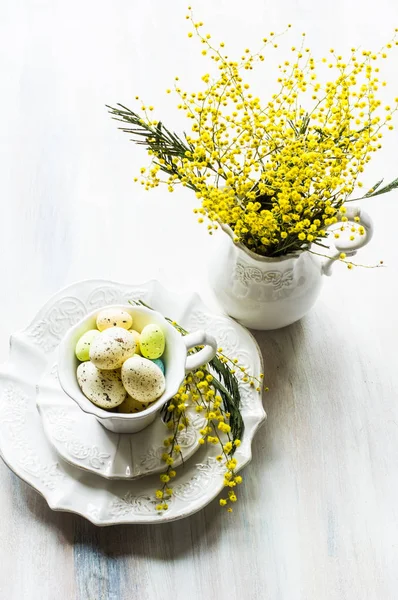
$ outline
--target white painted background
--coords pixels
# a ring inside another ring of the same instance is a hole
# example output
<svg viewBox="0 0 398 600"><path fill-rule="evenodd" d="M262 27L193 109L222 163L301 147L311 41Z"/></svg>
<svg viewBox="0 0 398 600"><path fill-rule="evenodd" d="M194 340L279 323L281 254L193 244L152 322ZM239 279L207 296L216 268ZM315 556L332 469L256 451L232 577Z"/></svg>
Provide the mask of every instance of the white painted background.
<svg viewBox="0 0 398 600"><path fill-rule="evenodd" d="M398 192L363 203L375 220L375 241L361 253L361 261L370 264L384 258L386 269L349 271L338 264L314 311L300 323L281 331L256 335L264 354L269 394L263 399L269 418L255 441L253 463L246 469L240 502L232 519L214 504L187 520L168 525L98 529L77 516L52 513L38 495L0 464L0 597L9 600L131 600L220 598L254 600L396 600L398 592L398 459L397 244ZM212 241L190 212L194 201L188 190L171 195L161 188L147 195L131 180L143 162L143 154L122 135L106 114L104 103L130 103L137 92L161 109L161 116L177 129L182 119L164 93L176 74L194 87L196 74L207 70L199 48L186 37L185 2L118 0L3 0L0 5L0 217L0 360L6 360L9 334L26 325L50 294L75 280L98 277L133 282L155 277L171 288L192 287L211 300L206 284L206 258L212 253ZM213 34L233 48L255 47L253 40L293 22L298 33L307 30L309 44L321 53L331 46L344 49L356 44L379 47L398 23L398 6L393 0L366 1L266 0L214 0L194 3L197 17L205 22ZM398 176L397 134L394 130L365 175L370 187L381 175L388 180ZM391 95L398 95L398 55L388 65ZM269 84L264 74L264 96Z"/></svg>

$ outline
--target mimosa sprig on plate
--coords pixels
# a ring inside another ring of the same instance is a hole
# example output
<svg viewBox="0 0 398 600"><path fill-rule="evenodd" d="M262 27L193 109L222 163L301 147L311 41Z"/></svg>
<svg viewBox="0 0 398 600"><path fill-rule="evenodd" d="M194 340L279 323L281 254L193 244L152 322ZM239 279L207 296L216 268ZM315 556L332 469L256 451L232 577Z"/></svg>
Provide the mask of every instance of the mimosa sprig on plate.
<svg viewBox="0 0 398 600"><path fill-rule="evenodd" d="M211 444L219 447L219 451L215 459L225 466L224 484L228 491L225 497L220 499L220 506L226 506L228 511L232 512L232 505L237 499L236 486L242 482L242 476L237 474L238 462L234 456L236 449L240 446L244 433L244 425L241 413L241 401L238 374L242 385L246 385L261 393L264 375L261 373L257 375L248 373L246 367L240 364L237 358L227 356L223 349L219 348L216 356L206 365L187 375L175 396L162 408L162 415L170 434L164 440L165 449L162 458L165 464L165 470L160 476L161 484L154 494L158 500L157 508L160 512L169 508L168 502L173 496L172 481L176 474L174 463L181 450L178 440L179 434L188 428L193 426L187 414L187 407L193 407L201 419L199 445ZM165 317L183 336L189 334L184 328L173 320ZM132 300L132 304L148 306L141 301ZM196 347L191 352L198 352L201 347Z"/></svg>

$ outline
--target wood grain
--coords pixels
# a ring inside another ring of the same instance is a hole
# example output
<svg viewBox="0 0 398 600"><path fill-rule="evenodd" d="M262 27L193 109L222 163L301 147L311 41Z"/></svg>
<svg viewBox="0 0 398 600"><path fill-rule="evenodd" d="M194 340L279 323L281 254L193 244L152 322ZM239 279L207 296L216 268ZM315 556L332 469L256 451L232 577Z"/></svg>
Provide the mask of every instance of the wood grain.
<svg viewBox="0 0 398 600"><path fill-rule="evenodd" d="M100 529L74 515L51 512L43 499L0 464L0 597L9 600L130 600L220 598L254 600L396 600L398 583L398 478L397 245L398 195L363 203L375 220L375 240L358 256L367 266L384 259L387 268L348 271L338 264L313 312L300 322L280 331L255 333L264 357L269 393L263 398L269 419L255 439L252 464L245 470L241 498L232 517L221 511L215 502L189 519L171 524ZM104 110L105 103L130 102L137 92L158 107L165 119L179 128L180 118L163 92L177 74L194 88L196 75L207 70L199 51L185 38L185 2L76 0L5 0L0 7L1 128L0 229L0 360L7 359L9 334L26 325L45 300L60 287L79 279L99 277L135 282L156 276L168 287L199 289L205 301L214 302L206 282L206 261L213 260L214 245L190 212L195 200L184 190L172 196L160 189L146 195L131 179L146 159L116 129ZM380 0L376 7L368 1L321 3L311 0L277 2L254 0L215 0L194 9L213 33L237 50L290 22L307 31L313 47L322 54L331 46L381 45L398 22L398 8L388 0ZM395 178L397 134L393 131L366 174L369 186L381 177ZM386 67L389 80L396 86L396 60Z"/></svg>

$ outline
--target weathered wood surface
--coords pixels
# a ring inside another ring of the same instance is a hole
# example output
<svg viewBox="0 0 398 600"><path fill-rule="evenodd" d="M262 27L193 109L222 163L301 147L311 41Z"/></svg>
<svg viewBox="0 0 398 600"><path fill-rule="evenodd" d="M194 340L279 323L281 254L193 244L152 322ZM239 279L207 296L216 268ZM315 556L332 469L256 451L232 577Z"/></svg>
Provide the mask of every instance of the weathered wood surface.
<svg viewBox="0 0 398 600"><path fill-rule="evenodd" d="M0 597L9 600L151 600L155 598L232 598L283 600L396 600L398 584L398 424L397 300L398 254L396 239L397 194L365 202L377 226L374 242L361 253L361 263L370 264L384 258L386 269L348 271L338 264L314 311L301 322L281 331L256 334L264 356L269 393L263 398L269 419L254 441L252 464L244 471L245 480L233 518L220 510L215 502L191 518L168 525L98 529L78 516L51 512L44 500L0 463ZM204 259L213 251L208 236L191 215L192 199L184 190L173 196L162 190L146 195L131 181L143 158L107 117L104 103L130 102L137 92L157 106L171 123L174 116L171 103L162 93L177 73L194 88L196 74L207 70L198 51L186 37L183 3L86 0L5 0L0 7L1 126L0 231L0 360L6 360L9 335L26 324L52 292L76 279L100 277L133 282L156 277L172 289L182 285L199 290L208 300ZM198 3L196 11L216 36L240 49L290 21L308 32L312 45L322 53L330 46L380 45L398 22L398 9L391 1L318 3L314 0L278 2L215 0L205 5ZM384 152L369 166L368 183L396 176L396 132L386 139ZM396 83L396 67L390 66L391 91ZM150 222L151 240L149 245L143 224Z"/></svg>

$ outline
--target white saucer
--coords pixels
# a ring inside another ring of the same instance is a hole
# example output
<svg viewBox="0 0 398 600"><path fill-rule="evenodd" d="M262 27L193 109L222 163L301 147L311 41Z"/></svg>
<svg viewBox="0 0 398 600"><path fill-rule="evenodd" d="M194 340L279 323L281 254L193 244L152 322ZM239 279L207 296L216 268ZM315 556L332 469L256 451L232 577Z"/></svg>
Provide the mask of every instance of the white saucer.
<svg viewBox="0 0 398 600"><path fill-rule="evenodd" d="M119 434L109 431L102 426L93 415L83 412L77 404L62 390L57 377L57 366L56 363L40 381L37 387L37 406L41 415L45 434L54 448L65 461L77 467L109 479L135 479L147 475L163 471L165 467L161 457L165 450L163 442L170 433L159 415L151 425L140 432L132 434ZM199 447L199 430L206 421L192 409L187 412L190 417L192 426L180 433L178 437L178 443L181 447L181 454L175 461L176 466L187 460Z"/></svg>
<svg viewBox="0 0 398 600"><path fill-rule="evenodd" d="M57 359L57 347L65 332L85 314L95 308L108 304L122 303L132 298L141 299L165 315L173 318L190 331L204 327L214 333L226 353L234 356L253 373L262 372L262 362L256 342L249 332L230 318L211 313L196 294L171 293L155 281L139 285L127 285L106 281L90 281L75 284L59 292L42 308L27 329L12 336L9 361L0 369L0 450L3 460L16 474L42 494L52 509L78 513L97 525L108 525L124 523L154 523L170 521L185 517L203 508L223 490L224 467L215 460L219 448L212 445L204 445L196 455L179 468L174 483L174 495L167 511L157 511L155 507L154 490L159 486L159 475L153 475L133 480L108 480L77 468L60 459L44 434L41 419L35 404L36 385ZM243 384L241 410L245 425L243 440L235 455L240 469L251 460L251 446L254 435L265 417L260 394Z"/></svg>

